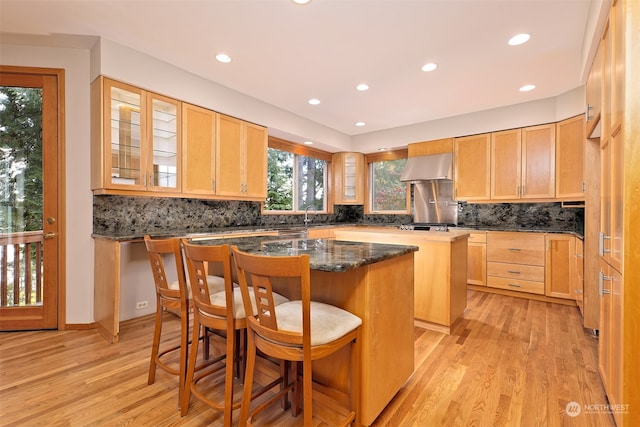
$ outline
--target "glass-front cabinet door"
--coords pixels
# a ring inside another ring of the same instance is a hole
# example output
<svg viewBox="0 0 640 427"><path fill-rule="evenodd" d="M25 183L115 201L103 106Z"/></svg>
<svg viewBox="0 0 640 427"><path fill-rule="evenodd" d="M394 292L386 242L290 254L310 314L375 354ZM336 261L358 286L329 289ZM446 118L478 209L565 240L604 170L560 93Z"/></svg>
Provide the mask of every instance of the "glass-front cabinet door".
<svg viewBox="0 0 640 427"><path fill-rule="evenodd" d="M180 175L177 170L181 163L180 158L180 125L181 121L180 114L181 110L179 101L154 94L149 94L149 103L150 111L148 116L150 120L149 145L150 156L147 172L147 185L150 190L161 191L175 191L180 189Z"/></svg>
<svg viewBox="0 0 640 427"><path fill-rule="evenodd" d="M181 140L181 103L176 100L149 92L126 84L105 79L104 79L104 173L104 188L120 190L178 192L181 188L180 172Z"/></svg>
<svg viewBox="0 0 640 427"><path fill-rule="evenodd" d="M145 94L141 89L110 81L105 79L105 111L109 118L105 122L105 147L107 151L105 155L107 178L108 186L114 188L125 187L129 189L136 187L142 189L146 187L146 165L143 148L145 124Z"/></svg>

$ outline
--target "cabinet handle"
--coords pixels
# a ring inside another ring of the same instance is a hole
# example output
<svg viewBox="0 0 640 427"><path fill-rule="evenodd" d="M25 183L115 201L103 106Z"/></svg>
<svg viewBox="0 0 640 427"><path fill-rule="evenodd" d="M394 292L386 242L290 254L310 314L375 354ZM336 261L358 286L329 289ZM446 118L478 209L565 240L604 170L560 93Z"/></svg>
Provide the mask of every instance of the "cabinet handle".
<svg viewBox="0 0 640 427"><path fill-rule="evenodd" d="M610 253L610 249L605 249L604 241L606 240L610 240L610 236L605 236L603 232L599 232L599 255L603 257L605 253Z"/></svg>
<svg viewBox="0 0 640 427"><path fill-rule="evenodd" d="M522 287L518 284L515 284L509 283L508 286L513 287L519 287L517 288Z"/></svg>
<svg viewBox="0 0 640 427"><path fill-rule="evenodd" d="M506 272L513 274L521 274L521 272L519 271L509 270Z"/></svg>
<svg viewBox="0 0 640 427"><path fill-rule="evenodd" d="M588 104L586 104L585 111L585 122L589 122L589 120L593 118L590 113L593 108L593 107Z"/></svg>
<svg viewBox="0 0 640 427"><path fill-rule="evenodd" d="M577 294L583 293L583 291L578 289L576 289L573 291Z"/></svg>
<svg viewBox="0 0 640 427"><path fill-rule="evenodd" d="M599 284L598 282L599 288L599 293L601 297L605 295L606 294L610 294L610 290L606 289L604 289L604 281L611 281L611 276L606 276L601 270L599 273Z"/></svg>
<svg viewBox="0 0 640 427"><path fill-rule="evenodd" d="M212 190L215 191L216 189L216 184L215 179L212 179Z"/></svg>
<svg viewBox="0 0 640 427"><path fill-rule="evenodd" d="M508 248L509 251L521 251L521 249L519 248Z"/></svg>

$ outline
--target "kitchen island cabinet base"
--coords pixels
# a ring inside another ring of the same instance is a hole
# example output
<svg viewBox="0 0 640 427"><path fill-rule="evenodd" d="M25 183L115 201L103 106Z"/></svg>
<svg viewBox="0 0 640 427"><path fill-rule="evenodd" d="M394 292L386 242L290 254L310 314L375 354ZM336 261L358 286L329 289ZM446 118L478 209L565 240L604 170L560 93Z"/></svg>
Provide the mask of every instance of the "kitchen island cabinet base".
<svg viewBox="0 0 640 427"><path fill-rule="evenodd" d="M363 321L360 346L361 392L360 401L356 411L358 424L366 426L371 425L413 373L414 367L414 327L413 304L414 292L413 285L414 255L412 253L343 272L311 271L311 299L340 307L360 317ZM313 365L314 379L325 385L343 390L348 389L349 351L340 351L331 356L315 361ZM299 289L294 285L284 282L274 285L274 290L292 299L299 299Z"/></svg>

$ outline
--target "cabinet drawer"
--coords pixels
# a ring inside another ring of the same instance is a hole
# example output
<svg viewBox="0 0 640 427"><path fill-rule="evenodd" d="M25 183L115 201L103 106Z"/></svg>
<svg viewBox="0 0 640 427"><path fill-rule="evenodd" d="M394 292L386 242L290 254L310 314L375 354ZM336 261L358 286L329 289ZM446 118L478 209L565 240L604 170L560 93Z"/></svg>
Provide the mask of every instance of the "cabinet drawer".
<svg viewBox="0 0 640 427"><path fill-rule="evenodd" d="M542 233L498 233L490 232L487 236L487 260L498 262L535 265L540 266L544 266L545 258L545 235Z"/></svg>
<svg viewBox="0 0 640 427"><path fill-rule="evenodd" d="M496 276L500 277L531 281L544 282L545 278L545 272L544 267L518 264L503 263L495 262L487 262L487 274L491 276Z"/></svg>
<svg viewBox="0 0 640 427"><path fill-rule="evenodd" d="M490 287L537 294L544 295L544 282L540 282L517 279L513 279L493 276L487 276L487 285Z"/></svg>
<svg viewBox="0 0 640 427"><path fill-rule="evenodd" d="M468 241L470 243L486 243L486 239L487 233L485 232L478 233L476 232L471 232L469 236Z"/></svg>

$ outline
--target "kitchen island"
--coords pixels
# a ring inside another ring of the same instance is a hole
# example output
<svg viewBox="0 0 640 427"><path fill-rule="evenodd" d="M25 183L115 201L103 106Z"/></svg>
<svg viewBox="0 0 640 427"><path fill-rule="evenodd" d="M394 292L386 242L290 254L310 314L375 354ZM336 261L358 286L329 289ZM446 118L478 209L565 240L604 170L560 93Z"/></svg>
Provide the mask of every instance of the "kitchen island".
<svg viewBox="0 0 640 427"><path fill-rule="evenodd" d="M275 232L266 230L242 232L238 230L233 233L189 236L179 232L164 231L161 236L175 236L190 237L194 243L214 245L228 243L248 252L270 255L291 255L306 253L310 254L312 299L334 305L354 313L362 319L361 357L360 361L361 397L357 407L358 423L366 426L371 424L412 374L414 367L414 290L413 283L415 246L342 241L331 239L284 239ZM134 285L122 277L123 260L123 247L144 245L142 235L93 235L96 264L94 271L94 313L97 330L110 342L118 342L119 334L121 288ZM344 349L329 357L314 362L314 379L339 389L348 390L349 351ZM299 298L295 286L281 282L275 290L291 298ZM141 266L146 272L148 267L141 258Z"/></svg>
<svg viewBox="0 0 640 427"><path fill-rule="evenodd" d="M335 229L334 234L336 239L352 241L385 243L392 242L398 244L419 246L419 250L415 255L414 286L414 314L418 326L449 335L463 316L467 301L467 242L470 231L454 229L446 232L402 230L389 227L353 227Z"/></svg>
<svg viewBox="0 0 640 427"><path fill-rule="evenodd" d="M283 239L275 236L216 239L193 239L194 243L205 245L229 244L238 246L240 250L255 254L274 256L309 254L311 270L311 299L338 306L362 318L361 358L360 362L361 396L356 410L358 423L367 426L371 424L412 374L414 367L414 342L413 289L414 253L418 248L414 246L341 241L328 239ZM324 384L344 390L348 390L349 351L345 350L313 363L314 379ZM299 289L290 283L274 283L274 290L292 299L300 299Z"/></svg>

